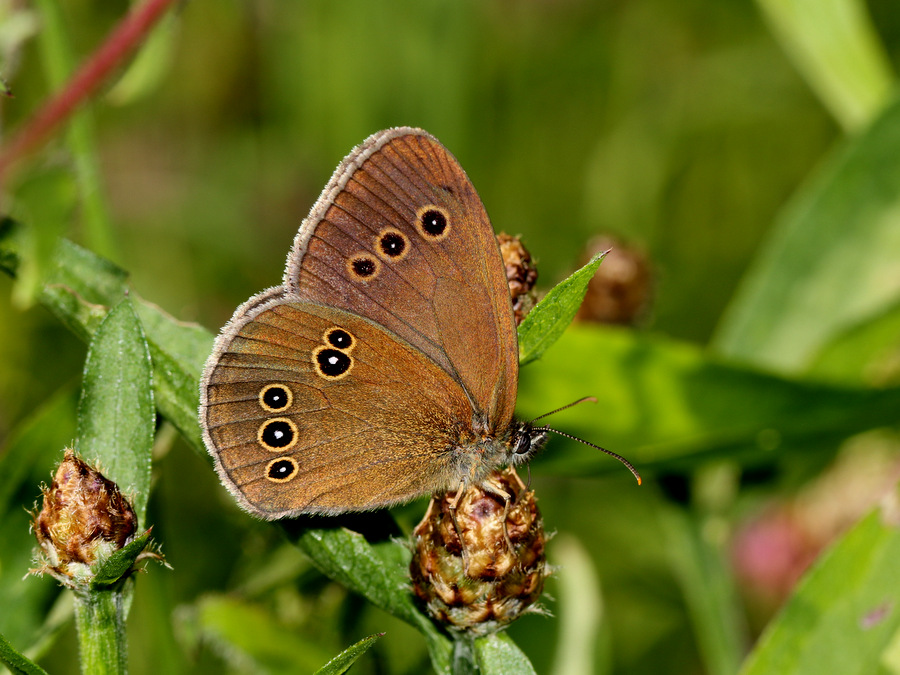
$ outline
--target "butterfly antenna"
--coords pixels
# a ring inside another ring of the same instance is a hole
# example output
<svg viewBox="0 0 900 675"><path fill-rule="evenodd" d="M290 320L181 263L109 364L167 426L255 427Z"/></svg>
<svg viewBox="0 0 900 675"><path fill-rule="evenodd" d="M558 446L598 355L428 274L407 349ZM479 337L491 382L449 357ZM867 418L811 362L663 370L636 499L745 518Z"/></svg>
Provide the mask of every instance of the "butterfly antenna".
<svg viewBox="0 0 900 675"><path fill-rule="evenodd" d="M538 420L565 410L581 403L588 402L596 403L597 399L592 396L587 396L549 412L543 414L531 420L530 424Z"/></svg>
<svg viewBox="0 0 900 675"><path fill-rule="evenodd" d="M579 442L599 450L613 457L626 466L635 477L640 486L642 483L642 479L639 473L635 468L628 460L614 452L570 434L545 426L533 428L536 430L549 431Z"/></svg>

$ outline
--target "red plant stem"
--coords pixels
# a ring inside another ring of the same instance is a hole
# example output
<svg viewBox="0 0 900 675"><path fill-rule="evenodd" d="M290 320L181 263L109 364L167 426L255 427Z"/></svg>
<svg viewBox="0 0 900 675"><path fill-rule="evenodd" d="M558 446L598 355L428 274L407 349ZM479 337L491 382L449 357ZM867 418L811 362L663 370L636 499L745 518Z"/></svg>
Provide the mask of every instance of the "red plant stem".
<svg viewBox="0 0 900 675"><path fill-rule="evenodd" d="M72 115L78 105L94 93L116 67L120 65L137 47L148 32L161 17L163 13L175 0L149 0L134 8L116 27L106 40L71 78L65 87L48 101L0 152L0 189L11 165L43 144L55 129Z"/></svg>

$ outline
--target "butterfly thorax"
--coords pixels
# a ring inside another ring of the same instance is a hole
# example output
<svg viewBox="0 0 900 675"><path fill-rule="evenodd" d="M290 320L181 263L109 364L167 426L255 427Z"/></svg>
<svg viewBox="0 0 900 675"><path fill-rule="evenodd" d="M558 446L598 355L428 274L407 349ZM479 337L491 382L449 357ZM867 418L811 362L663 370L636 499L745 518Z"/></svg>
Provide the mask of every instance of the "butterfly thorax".
<svg viewBox="0 0 900 675"><path fill-rule="evenodd" d="M506 428L497 433L490 434L483 425L473 424L474 429L461 434L451 453L451 476L447 489L454 489L462 482L468 485L479 484L492 472L504 466L526 463L546 443L546 430L533 428L527 423L514 420Z"/></svg>

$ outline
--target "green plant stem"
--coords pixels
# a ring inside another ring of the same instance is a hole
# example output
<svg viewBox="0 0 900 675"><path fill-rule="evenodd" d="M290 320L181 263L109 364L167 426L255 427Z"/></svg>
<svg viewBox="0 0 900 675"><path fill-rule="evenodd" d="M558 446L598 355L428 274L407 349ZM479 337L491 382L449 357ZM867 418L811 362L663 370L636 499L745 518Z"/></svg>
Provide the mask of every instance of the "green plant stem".
<svg viewBox="0 0 900 675"><path fill-rule="evenodd" d="M82 673L92 675L123 674L127 673L127 646L125 630L123 595L121 589L113 590L88 590L84 592L76 593L75 613Z"/></svg>
<svg viewBox="0 0 900 675"><path fill-rule="evenodd" d="M473 639L464 636L456 636L453 642L452 675L473 675L479 672Z"/></svg>

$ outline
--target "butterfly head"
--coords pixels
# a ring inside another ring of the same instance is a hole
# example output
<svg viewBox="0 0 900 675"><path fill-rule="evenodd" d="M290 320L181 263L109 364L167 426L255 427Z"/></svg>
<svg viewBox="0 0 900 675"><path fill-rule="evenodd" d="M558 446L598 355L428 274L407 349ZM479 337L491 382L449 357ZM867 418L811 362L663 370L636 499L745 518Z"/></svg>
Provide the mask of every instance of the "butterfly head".
<svg viewBox="0 0 900 675"><path fill-rule="evenodd" d="M543 428L536 428L526 422L519 422L514 430L511 443L512 453L510 459L511 464L518 464L526 462L543 447L547 439L547 430Z"/></svg>

